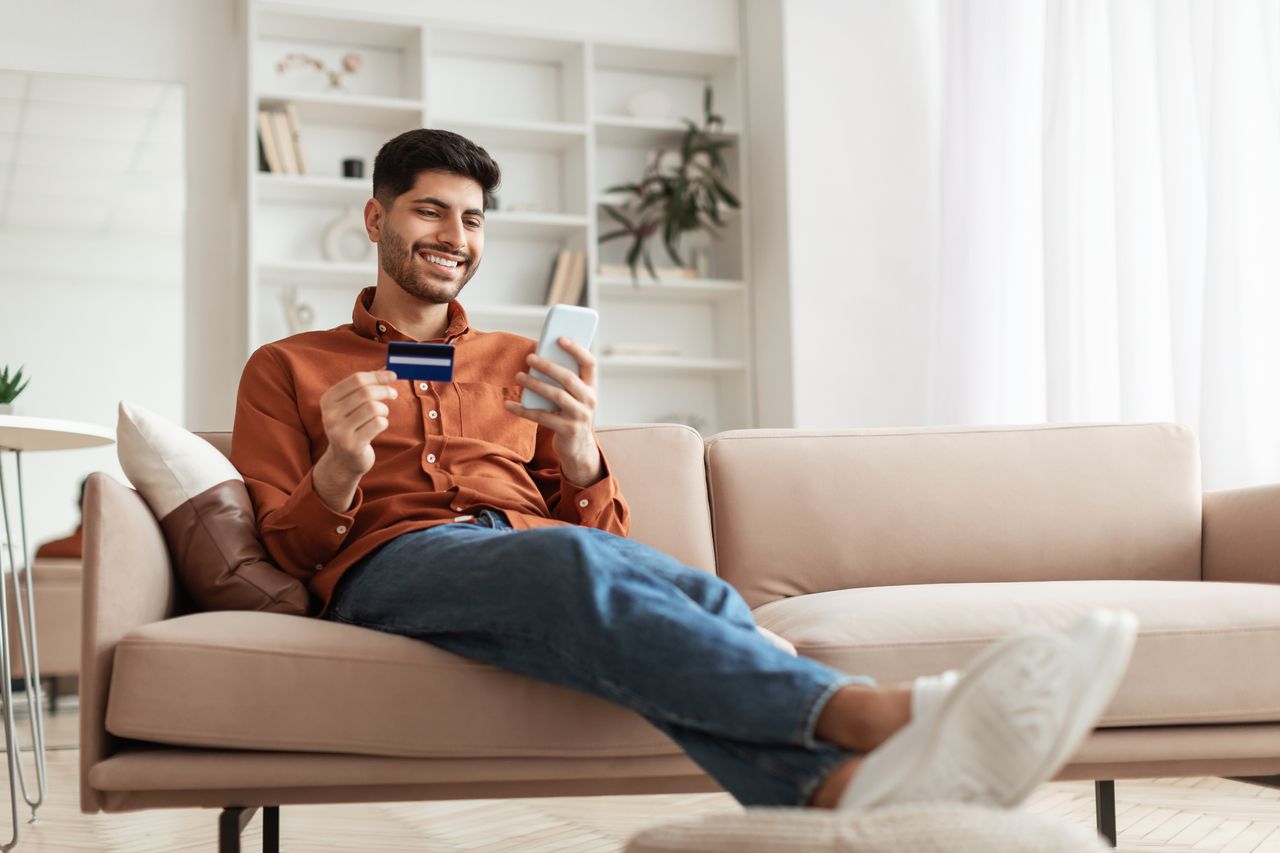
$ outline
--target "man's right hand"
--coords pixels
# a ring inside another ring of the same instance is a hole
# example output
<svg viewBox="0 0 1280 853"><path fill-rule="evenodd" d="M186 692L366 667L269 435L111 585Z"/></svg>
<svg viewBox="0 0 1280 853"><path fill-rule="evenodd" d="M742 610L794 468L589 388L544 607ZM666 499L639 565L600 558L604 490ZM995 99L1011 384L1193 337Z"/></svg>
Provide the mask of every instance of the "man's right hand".
<svg viewBox="0 0 1280 853"><path fill-rule="evenodd" d="M375 454L371 445L373 438L389 427L389 408L384 401L397 398L397 390L391 385L397 379L391 370L357 372L336 383L321 396L320 403L323 424L329 446L316 464L313 473L313 488L324 503L337 512L345 512L350 506L360 479L374 466Z"/></svg>

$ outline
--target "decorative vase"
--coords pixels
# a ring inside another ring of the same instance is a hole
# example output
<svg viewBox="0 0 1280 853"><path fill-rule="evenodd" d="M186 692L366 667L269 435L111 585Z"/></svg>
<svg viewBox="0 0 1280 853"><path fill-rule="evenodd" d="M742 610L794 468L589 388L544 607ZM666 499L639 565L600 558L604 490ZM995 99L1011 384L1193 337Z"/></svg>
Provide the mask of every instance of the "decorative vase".
<svg viewBox="0 0 1280 853"><path fill-rule="evenodd" d="M15 414L14 404L10 403L0 403L0 415L10 415Z"/></svg>

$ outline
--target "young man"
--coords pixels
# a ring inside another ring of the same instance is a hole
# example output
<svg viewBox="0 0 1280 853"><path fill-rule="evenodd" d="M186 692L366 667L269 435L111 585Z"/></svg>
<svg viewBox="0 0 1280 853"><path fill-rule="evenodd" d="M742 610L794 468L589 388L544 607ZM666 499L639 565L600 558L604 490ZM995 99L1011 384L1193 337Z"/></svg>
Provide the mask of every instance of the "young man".
<svg viewBox="0 0 1280 853"><path fill-rule="evenodd" d="M464 656L601 696L637 711L668 735L742 803L854 808L919 800L959 800L1012 806L1061 767L1091 728L1124 673L1135 630L1132 614L1095 611L1067 634L1027 630L993 645L964 674L951 673L883 686L785 652L757 632L750 609L730 585L628 538L629 510L591 428L597 397L596 361L589 350L561 341L580 366L580 376L534 356L535 341L515 334L473 331L457 297L478 269L484 250L486 201L499 182L499 169L484 150L454 133L422 129L390 139L377 154L365 220L369 238L379 246L377 282L357 296L351 324L266 344L250 357L240 383L231 457L254 498L262 539L279 566L308 583L326 618L415 637ZM383 368L388 341L438 341L457 347L453 382L401 382ZM516 402L523 387L531 387L560 406L556 412L526 410ZM541 369L563 387L532 379L529 368Z"/></svg>

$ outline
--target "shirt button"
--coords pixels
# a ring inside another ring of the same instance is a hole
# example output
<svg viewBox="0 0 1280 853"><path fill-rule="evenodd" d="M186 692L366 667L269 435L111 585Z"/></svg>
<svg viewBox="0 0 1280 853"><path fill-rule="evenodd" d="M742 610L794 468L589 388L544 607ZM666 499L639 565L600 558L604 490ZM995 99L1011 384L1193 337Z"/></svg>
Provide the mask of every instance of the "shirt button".
<svg viewBox="0 0 1280 853"><path fill-rule="evenodd" d="M428 382L419 382L419 389L426 392L429 388Z"/></svg>
<svg viewBox="0 0 1280 853"><path fill-rule="evenodd" d="M428 454L427 459L428 463L434 463L437 458L435 454Z"/></svg>
<svg viewBox="0 0 1280 853"><path fill-rule="evenodd" d="M431 410L429 413L429 418L434 419L438 419L438 412L435 410Z"/></svg>
<svg viewBox="0 0 1280 853"><path fill-rule="evenodd" d="M314 568L318 571L322 570L324 566L323 565L322 563L317 563Z"/></svg>
<svg viewBox="0 0 1280 853"><path fill-rule="evenodd" d="M338 525L335 531L339 534L345 534L348 529L346 525Z"/></svg>
<svg viewBox="0 0 1280 853"><path fill-rule="evenodd" d="M379 332L381 333L385 333L386 332L386 328L385 324L379 323L377 327Z"/></svg>
<svg viewBox="0 0 1280 853"><path fill-rule="evenodd" d="M581 499L578 503L579 507L584 507L588 506L589 502L587 499Z"/></svg>

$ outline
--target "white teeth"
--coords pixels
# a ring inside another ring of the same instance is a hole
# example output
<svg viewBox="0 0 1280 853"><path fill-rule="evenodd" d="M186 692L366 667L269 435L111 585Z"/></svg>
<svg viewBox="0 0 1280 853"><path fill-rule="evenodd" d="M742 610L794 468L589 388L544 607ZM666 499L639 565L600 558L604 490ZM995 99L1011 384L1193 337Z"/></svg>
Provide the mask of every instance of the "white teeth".
<svg viewBox="0 0 1280 853"><path fill-rule="evenodd" d="M454 267L458 266L459 261L444 258L439 256L431 255L426 255L428 261L447 267Z"/></svg>

